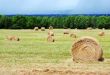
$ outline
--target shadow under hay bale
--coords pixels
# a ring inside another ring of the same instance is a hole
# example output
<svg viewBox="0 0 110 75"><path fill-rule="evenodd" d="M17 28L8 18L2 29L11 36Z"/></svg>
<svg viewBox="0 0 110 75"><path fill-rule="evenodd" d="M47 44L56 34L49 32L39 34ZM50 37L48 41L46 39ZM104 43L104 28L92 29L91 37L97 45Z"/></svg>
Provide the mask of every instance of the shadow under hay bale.
<svg viewBox="0 0 110 75"><path fill-rule="evenodd" d="M105 34L104 32L101 32L97 35L102 36L106 35Z"/></svg>
<svg viewBox="0 0 110 75"><path fill-rule="evenodd" d="M34 31L38 31L39 29L40 28L36 27L35 26Z"/></svg>
<svg viewBox="0 0 110 75"><path fill-rule="evenodd" d="M41 31L45 31L45 27L41 27Z"/></svg>
<svg viewBox="0 0 110 75"><path fill-rule="evenodd" d="M11 41L20 41L20 38L15 36L8 36L7 39Z"/></svg>
<svg viewBox="0 0 110 75"><path fill-rule="evenodd" d="M48 35L47 40L49 42L55 42L55 40L53 36Z"/></svg>
<svg viewBox="0 0 110 75"><path fill-rule="evenodd" d="M74 61L77 62L86 62L91 61L89 62L98 61L103 61L103 57L101 56L103 56L103 52L101 47L97 41L97 40L91 37L83 37L79 39L73 44L72 48L71 52L72 50L72 56Z"/></svg>

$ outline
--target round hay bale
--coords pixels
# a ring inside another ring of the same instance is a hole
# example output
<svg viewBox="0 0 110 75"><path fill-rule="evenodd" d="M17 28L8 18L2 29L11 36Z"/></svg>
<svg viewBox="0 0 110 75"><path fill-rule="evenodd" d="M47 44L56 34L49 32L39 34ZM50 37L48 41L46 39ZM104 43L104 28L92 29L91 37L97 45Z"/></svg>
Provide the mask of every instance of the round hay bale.
<svg viewBox="0 0 110 75"><path fill-rule="evenodd" d="M39 29L40 28L36 27L35 26L34 31L38 31Z"/></svg>
<svg viewBox="0 0 110 75"><path fill-rule="evenodd" d="M75 28L76 31L78 28Z"/></svg>
<svg viewBox="0 0 110 75"><path fill-rule="evenodd" d="M100 36L104 36L106 34L103 32L99 32L98 36L99 35Z"/></svg>
<svg viewBox="0 0 110 75"><path fill-rule="evenodd" d="M77 38L77 35L73 33L72 34L71 32L70 37L75 38Z"/></svg>
<svg viewBox="0 0 110 75"><path fill-rule="evenodd" d="M54 40L53 36L48 35L47 40L49 42L55 42L55 38Z"/></svg>
<svg viewBox="0 0 110 75"><path fill-rule="evenodd" d="M105 30L105 28L102 28L102 30Z"/></svg>
<svg viewBox="0 0 110 75"><path fill-rule="evenodd" d="M64 32L64 34L69 34L69 30L67 29L65 29Z"/></svg>
<svg viewBox="0 0 110 75"><path fill-rule="evenodd" d="M7 40L8 40L12 41L13 39L13 37L11 36L7 36Z"/></svg>
<svg viewBox="0 0 110 75"><path fill-rule="evenodd" d="M53 30L53 27L51 26L49 26L49 30Z"/></svg>
<svg viewBox="0 0 110 75"><path fill-rule="evenodd" d="M49 31L48 34L48 35L53 36L54 36L54 32L53 31Z"/></svg>
<svg viewBox="0 0 110 75"><path fill-rule="evenodd" d="M45 31L45 27L41 27L41 31Z"/></svg>
<svg viewBox="0 0 110 75"><path fill-rule="evenodd" d="M99 28L94 28L97 30L99 30Z"/></svg>
<svg viewBox="0 0 110 75"><path fill-rule="evenodd" d="M87 30L92 30L92 27L88 27Z"/></svg>
<svg viewBox="0 0 110 75"><path fill-rule="evenodd" d="M91 37L83 37L79 39L73 44L72 49L72 56L74 61L79 62L84 61L82 62L87 61L101 61L104 59L102 57L103 53L102 49L96 39L95 39Z"/></svg>
<svg viewBox="0 0 110 75"><path fill-rule="evenodd" d="M15 36L8 36L7 39L11 41L13 40L14 41L20 41L20 38L19 38Z"/></svg>

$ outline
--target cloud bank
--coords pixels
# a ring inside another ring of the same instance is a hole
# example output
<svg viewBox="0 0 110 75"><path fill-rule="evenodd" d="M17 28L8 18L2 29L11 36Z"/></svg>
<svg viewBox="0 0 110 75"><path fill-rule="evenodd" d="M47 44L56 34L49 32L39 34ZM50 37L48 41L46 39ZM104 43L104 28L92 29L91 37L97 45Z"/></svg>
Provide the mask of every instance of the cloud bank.
<svg viewBox="0 0 110 75"><path fill-rule="evenodd" d="M0 14L109 14L110 12L110 0L0 0Z"/></svg>

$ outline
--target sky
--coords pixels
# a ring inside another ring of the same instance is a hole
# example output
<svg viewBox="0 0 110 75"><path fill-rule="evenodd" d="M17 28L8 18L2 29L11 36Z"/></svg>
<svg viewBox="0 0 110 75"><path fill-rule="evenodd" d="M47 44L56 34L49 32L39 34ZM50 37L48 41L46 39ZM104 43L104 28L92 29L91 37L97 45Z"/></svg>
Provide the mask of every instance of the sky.
<svg viewBox="0 0 110 75"><path fill-rule="evenodd" d="M0 14L4 14L7 15L12 14L10 15L15 14L110 14L110 0L0 0Z"/></svg>

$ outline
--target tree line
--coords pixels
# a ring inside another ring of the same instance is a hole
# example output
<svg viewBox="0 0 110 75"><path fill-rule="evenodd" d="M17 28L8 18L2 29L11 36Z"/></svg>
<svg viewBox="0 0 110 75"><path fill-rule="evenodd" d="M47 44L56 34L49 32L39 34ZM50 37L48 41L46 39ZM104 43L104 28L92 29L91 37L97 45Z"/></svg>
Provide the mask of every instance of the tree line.
<svg viewBox="0 0 110 75"><path fill-rule="evenodd" d="M110 16L20 16L22 15L10 16L0 15L0 29L33 29L35 27L40 27L38 28L43 27L48 28L49 26L53 26L55 28L72 28L72 29L76 28L81 29L85 29L89 27L96 28L104 28L109 29L110 27Z"/></svg>

